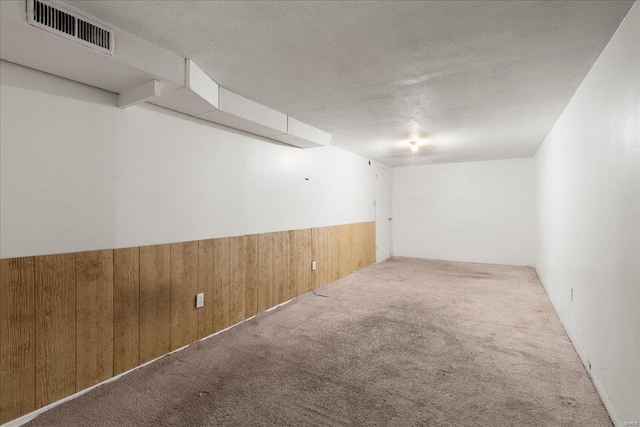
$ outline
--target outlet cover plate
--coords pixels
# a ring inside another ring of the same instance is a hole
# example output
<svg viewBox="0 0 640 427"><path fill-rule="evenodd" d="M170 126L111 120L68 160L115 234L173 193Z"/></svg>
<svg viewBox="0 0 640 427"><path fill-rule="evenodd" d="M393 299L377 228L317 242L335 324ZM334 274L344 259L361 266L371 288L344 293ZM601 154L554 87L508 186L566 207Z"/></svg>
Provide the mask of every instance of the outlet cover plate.
<svg viewBox="0 0 640 427"><path fill-rule="evenodd" d="M196 308L200 308L204 306L204 293L200 293L196 295Z"/></svg>

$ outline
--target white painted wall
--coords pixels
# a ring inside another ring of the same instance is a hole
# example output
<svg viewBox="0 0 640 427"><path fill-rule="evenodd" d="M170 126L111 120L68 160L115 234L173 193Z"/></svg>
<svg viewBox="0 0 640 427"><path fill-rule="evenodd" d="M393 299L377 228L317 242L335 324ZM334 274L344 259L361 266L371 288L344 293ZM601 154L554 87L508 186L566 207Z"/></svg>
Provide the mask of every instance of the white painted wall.
<svg viewBox="0 0 640 427"><path fill-rule="evenodd" d="M164 243L374 220L375 174L367 159L333 147L304 150L280 145L148 104L121 110L116 107L117 98L114 94L3 61L1 65L0 127L0 258Z"/></svg>
<svg viewBox="0 0 640 427"><path fill-rule="evenodd" d="M404 167L394 169L393 188L393 255L400 256L515 265L532 265L535 237L533 166L531 158Z"/></svg>
<svg viewBox="0 0 640 427"><path fill-rule="evenodd" d="M610 42L592 68L535 156L538 238L535 263L536 270L585 365L591 364L590 374L616 426L622 426L625 421L640 421L640 60L640 5L636 2ZM570 300L570 287L574 287L574 301Z"/></svg>

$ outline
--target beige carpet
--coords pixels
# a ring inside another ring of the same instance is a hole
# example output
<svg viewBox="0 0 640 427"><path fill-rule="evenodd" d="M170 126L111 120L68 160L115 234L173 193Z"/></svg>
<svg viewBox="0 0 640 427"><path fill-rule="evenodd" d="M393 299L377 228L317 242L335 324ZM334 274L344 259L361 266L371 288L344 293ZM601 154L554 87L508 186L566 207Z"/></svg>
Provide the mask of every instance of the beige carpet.
<svg viewBox="0 0 640 427"><path fill-rule="evenodd" d="M318 426L610 426L610 421L533 269L528 268L396 258L368 268L307 295L208 340L196 344L45 413L30 424L36 426L252 426L265 425Z"/></svg>

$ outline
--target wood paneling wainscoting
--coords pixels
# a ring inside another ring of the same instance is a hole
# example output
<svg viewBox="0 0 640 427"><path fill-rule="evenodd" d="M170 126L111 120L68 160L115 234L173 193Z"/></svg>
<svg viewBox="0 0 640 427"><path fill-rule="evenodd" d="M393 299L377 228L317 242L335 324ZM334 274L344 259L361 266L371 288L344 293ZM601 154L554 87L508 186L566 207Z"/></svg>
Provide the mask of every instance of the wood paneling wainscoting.
<svg viewBox="0 0 640 427"><path fill-rule="evenodd" d="M121 249L6 259L0 260L0 425L244 320L288 300L375 263L375 222L364 222L344 225ZM195 309L195 294L205 292L205 307ZM311 271L311 260L317 260L317 271Z"/></svg>

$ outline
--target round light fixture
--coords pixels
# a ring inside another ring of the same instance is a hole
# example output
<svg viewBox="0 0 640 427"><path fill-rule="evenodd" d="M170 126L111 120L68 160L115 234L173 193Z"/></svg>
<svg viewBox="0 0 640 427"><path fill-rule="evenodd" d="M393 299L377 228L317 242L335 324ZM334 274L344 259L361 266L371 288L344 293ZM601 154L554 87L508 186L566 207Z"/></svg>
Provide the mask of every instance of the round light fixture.
<svg viewBox="0 0 640 427"><path fill-rule="evenodd" d="M416 140L412 140L414 141L410 141L411 146L411 150L414 152L417 152L418 150L418 141Z"/></svg>

